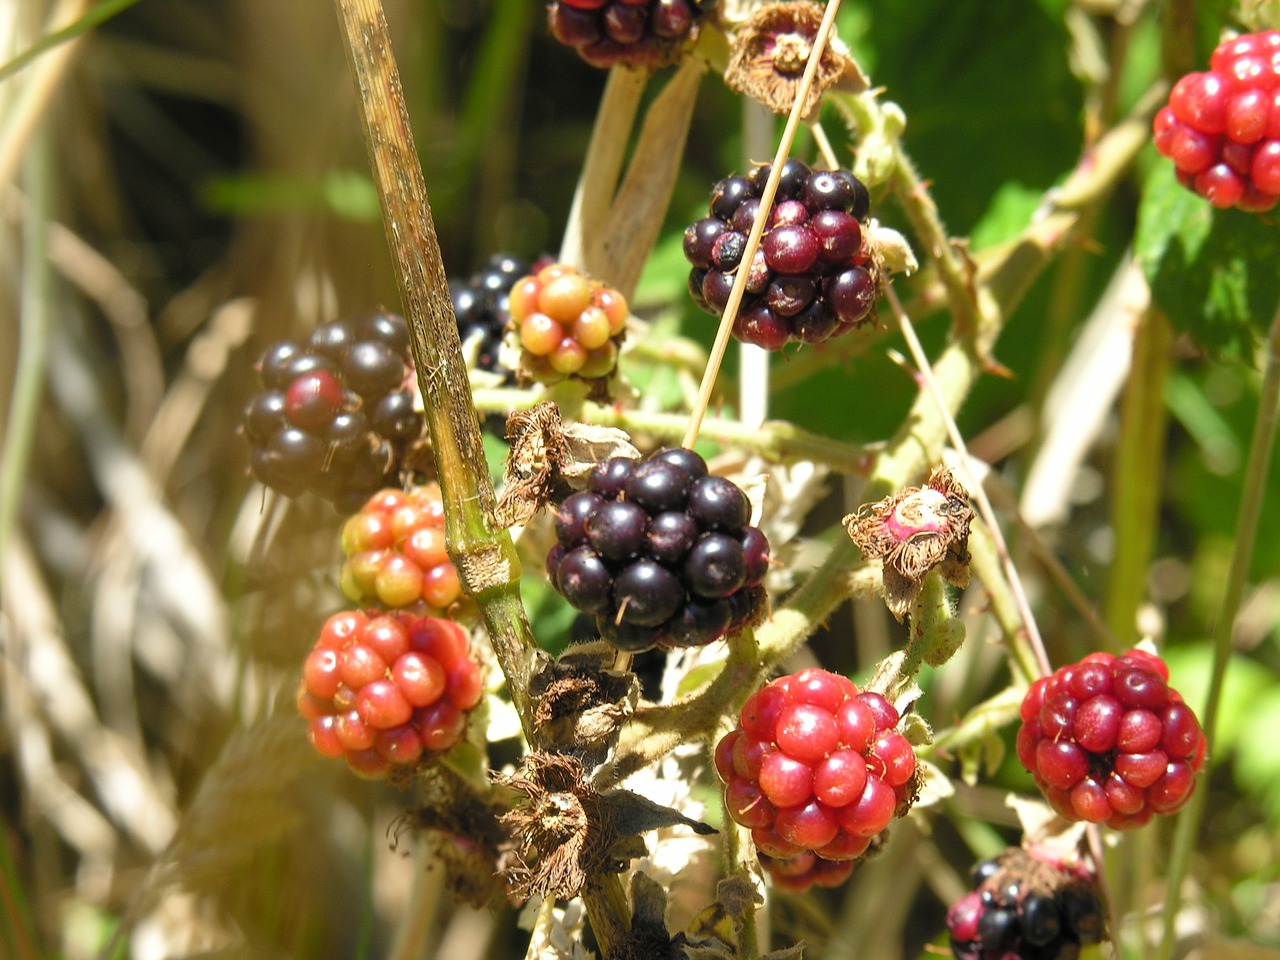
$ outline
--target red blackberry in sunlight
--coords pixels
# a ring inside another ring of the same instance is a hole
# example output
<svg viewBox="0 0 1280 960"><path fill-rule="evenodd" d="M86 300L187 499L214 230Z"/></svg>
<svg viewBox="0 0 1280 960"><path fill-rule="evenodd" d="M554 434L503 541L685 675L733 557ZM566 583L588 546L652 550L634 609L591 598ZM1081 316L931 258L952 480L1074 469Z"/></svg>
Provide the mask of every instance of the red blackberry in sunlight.
<svg viewBox="0 0 1280 960"><path fill-rule="evenodd" d="M1195 714L1168 683L1168 669L1160 658L1135 648L1120 656L1098 652L1033 683L1021 704L1022 725L1017 738L1017 754L1057 813L1067 819L1103 823L1120 830L1141 827L1155 814L1170 814L1181 808L1194 790L1196 774L1204 762L1206 743Z"/></svg>
<svg viewBox="0 0 1280 960"><path fill-rule="evenodd" d="M769 564L769 546L763 534L749 523L750 507L745 494L727 478L710 475L700 455L683 448L665 448L640 461L617 457L595 467L585 490L569 495L556 509L555 530L558 541L547 557L547 573L554 587L576 608L594 616L600 636L619 649L637 653L655 646L702 646L745 624L764 603L761 584Z"/></svg>
<svg viewBox="0 0 1280 960"><path fill-rule="evenodd" d="M556 0L548 6L548 24L551 34L563 44L573 47L589 65L605 68L620 64L643 67L658 67L676 62L687 42L696 35L696 28L707 10L715 5L715 0Z"/></svg>
<svg viewBox="0 0 1280 960"><path fill-rule="evenodd" d="M1037 960L1074 960L1082 946L1098 943L1104 935L1104 914L1093 874L1081 865L1067 865L1047 851L1010 848L994 858L976 864L971 874L972 891L951 905L946 918L952 951L957 960L1007 960L1011 958L1033 958Z"/></svg>
<svg viewBox="0 0 1280 960"><path fill-rule="evenodd" d="M447 614L456 620L462 612L458 606L464 602L458 575L446 552L443 502L438 484L432 483L409 490L387 489L374 494L343 526L342 545L345 556L339 580L345 597L358 604L407 609L418 614Z"/></svg>
<svg viewBox="0 0 1280 960"><path fill-rule="evenodd" d="M572 377L602 386L614 374L629 312L625 298L617 291L587 277L568 265L554 263L543 267L536 274L517 280L509 294L509 318L505 334L512 353L518 357L517 374L546 385Z"/></svg>
<svg viewBox="0 0 1280 960"><path fill-rule="evenodd" d="M1155 147L1175 164L1179 181L1218 208L1236 207L1253 213L1271 209L1280 197L1280 31L1272 30L1237 37L1220 44L1212 55L1209 71L1186 74L1174 86L1167 105L1157 113L1152 125Z"/></svg>
<svg viewBox="0 0 1280 960"><path fill-rule="evenodd" d="M297 707L308 723L308 737L317 751L328 758L345 758L356 774L377 779L414 766L455 746L464 736L468 712L477 706L483 695L482 671L470 656L468 635L463 628L449 620L417 616L401 611L388 613L345 611L329 617L305 662L297 696Z"/></svg>
<svg viewBox="0 0 1280 960"><path fill-rule="evenodd" d="M852 860L836 861L825 859L807 851L790 858L777 858L758 852L759 861L769 875L774 886L796 892L804 892L815 886L831 888L840 886L852 875L855 865Z"/></svg>
<svg viewBox="0 0 1280 960"><path fill-rule="evenodd" d="M331 501L340 511L354 510L377 489L398 483L408 450L423 436L424 418L415 408L415 389L405 320L390 313L379 313L356 320L326 322L315 329L305 343L279 342L266 349L257 366L264 390L245 407L242 428L251 445L250 467L255 478L291 498L309 491Z"/></svg>
<svg viewBox="0 0 1280 960"><path fill-rule="evenodd" d="M826 861L855 861L895 817L904 815L915 798L919 777L914 748L896 728L900 718L896 709L880 694L859 689L845 677L814 667L772 682L749 696L740 711L738 727L720 740L714 752L715 767L724 784L725 807L734 821L750 830L759 852L778 860L794 861L806 852Z"/></svg>
<svg viewBox="0 0 1280 960"><path fill-rule="evenodd" d="M692 267L688 290L704 311L719 317L727 304L737 272L747 270L746 288L733 331L736 338L774 351L793 341L814 345L875 321L874 309L882 288L881 269L873 246L865 231L870 200L865 186L847 170L813 170L797 159L785 161L774 203L758 250L749 265L741 261L771 165L758 166L749 176L730 176L715 186L708 216L687 227L684 237L684 252Z"/></svg>

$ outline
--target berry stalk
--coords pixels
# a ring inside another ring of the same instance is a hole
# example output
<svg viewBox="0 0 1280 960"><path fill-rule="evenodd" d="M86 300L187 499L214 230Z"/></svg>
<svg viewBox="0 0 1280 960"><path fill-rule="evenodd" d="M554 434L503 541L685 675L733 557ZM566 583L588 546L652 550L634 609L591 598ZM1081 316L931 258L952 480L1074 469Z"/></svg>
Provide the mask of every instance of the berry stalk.
<svg viewBox="0 0 1280 960"><path fill-rule="evenodd" d="M527 737L532 732L529 675L534 644L519 594L520 564L509 532L493 523L494 491L486 469L482 443L442 259L381 0L335 0L351 68L359 93L362 123L391 251L398 267L397 276L445 508L447 548L465 591L479 605Z"/></svg>
<svg viewBox="0 0 1280 960"><path fill-rule="evenodd" d="M1240 605L1256 538L1276 430L1280 415L1280 313L1279 306L1269 329L1265 370L1243 483L1230 567L1214 634L1214 658L1207 702L1202 713L1204 736L1209 757L1213 754L1221 690L1232 646L1232 636ZM1179 820L1170 857L1162 934L1156 960L1170 960L1175 944L1174 924L1180 907L1183 883L1198 834L1208 789L1194 792Z"/></svg>

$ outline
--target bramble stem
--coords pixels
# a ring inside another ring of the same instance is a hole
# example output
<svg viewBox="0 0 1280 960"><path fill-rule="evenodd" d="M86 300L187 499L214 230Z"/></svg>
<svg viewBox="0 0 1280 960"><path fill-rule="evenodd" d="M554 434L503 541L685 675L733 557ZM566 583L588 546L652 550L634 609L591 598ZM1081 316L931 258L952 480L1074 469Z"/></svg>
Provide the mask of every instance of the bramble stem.
<svg viewBox="0 0 1280 960"><path fill-rule="evenodd" d="M1276 310L1268 335L1265 369L1243 482L1230 567L1214 634L1214 656L1207 701L1201 716L1208 757L1213 756L1222 686L1232 646L1232 635L1239 610L1257 533L1277 424L1280 395L1280 308ZM1202 817L1208 786L1202 783L1192 794L1190 801L1179 817L1169 864L1161 941L1156 956L1157 960L1170 960L1175 944L1174 925L1181 901L1182 887Z"/></svg>
<svg viewBox="0 0 1280 960"><path fill-rule="evenodd" d="M478 604L527 738L533 743L529 681L534 643L519 592L520 564L509 532L493 522L495 495L488 473L448 285L381 0L335 0L351 68L358 89L361 119L410 335L410 341L445 508L447 547L465 592Z"/></svg>

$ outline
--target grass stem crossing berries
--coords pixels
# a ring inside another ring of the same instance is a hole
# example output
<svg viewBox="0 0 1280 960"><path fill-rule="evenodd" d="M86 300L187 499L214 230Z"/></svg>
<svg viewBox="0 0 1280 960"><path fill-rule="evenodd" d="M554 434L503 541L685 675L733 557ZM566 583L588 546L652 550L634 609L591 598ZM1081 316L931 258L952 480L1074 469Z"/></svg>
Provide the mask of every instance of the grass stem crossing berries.
<svg viewBox="0 0 1280 960"><path fill-rule="evenodd" d="M1099 651L1032 684L1021 705L1022 724L1017 737L1017 754L1055 810L1066 819L1103 823L1120 830L1142 826L1155 814L1170 814L1181 808L1189 798L1205 756L1206 742L1195 714L1168 683L1168 668L1160 658L1136 648L1119 657Z"/></svg>

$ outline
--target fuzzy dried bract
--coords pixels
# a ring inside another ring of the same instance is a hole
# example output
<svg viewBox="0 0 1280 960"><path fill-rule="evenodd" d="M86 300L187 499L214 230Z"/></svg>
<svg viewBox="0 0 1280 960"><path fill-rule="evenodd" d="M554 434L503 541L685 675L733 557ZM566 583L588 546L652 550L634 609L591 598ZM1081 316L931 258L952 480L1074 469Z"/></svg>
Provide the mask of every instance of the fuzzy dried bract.
<svg viewBox="0 0 1280 960"><path fill-rule="evenodd" d="M568 651L557 660L540 656L535 666L529 690L537 701L533 719L541 741L580 756L586 763L593 765L603 762L615 745L623 722L633 713L639 698L639 683L634 673L609 670L615 653L601 644L598 650L577 649Z"/></svg>
<svg viewBox="0 0 1280 960"><path fill-rule="evenodd" d="M935 568L943 578L959 588L967 586L969 577L967 540L973 512L968 502L968 493L944 465L934 470L925 486L907 488L874 504L866 504L843 521L850 536L867 559L882 559L886 604L900 622L918 597L924 577Z"/></svg>
<svg viewBox="0 0 1280 960"><path fill-rule="evenodd" d="M809 0L790 0L762 5L739 29L734 37L731 56L725 71L725 82L730 89L751 97L778 114L788 114L792 108L823 16L823 5ZM832 35L824 50L803 107L803 115L809 116L824 91L833 87L853 94L868 89L868 81L838 39Z"/></svg>

